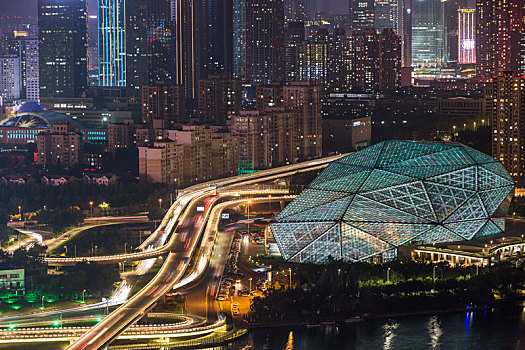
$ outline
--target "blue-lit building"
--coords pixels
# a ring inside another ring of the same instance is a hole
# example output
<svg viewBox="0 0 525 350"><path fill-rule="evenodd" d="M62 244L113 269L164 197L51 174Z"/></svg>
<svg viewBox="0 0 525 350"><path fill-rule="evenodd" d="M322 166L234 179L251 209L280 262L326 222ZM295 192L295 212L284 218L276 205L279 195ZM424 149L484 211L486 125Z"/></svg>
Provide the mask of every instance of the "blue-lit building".
<svg viewBox="0 0 525 350"><path fill-rule="evenodd" d="M80 132L84 143L95 144L106 144L107 140L107 128L101 129L88 128L76 119L54 111L44 109L41 105L34 101L30 101L23 104L18 110L16 114L1 121L0 122L0 144L4 144L21 145L29 143L35 143L39 133L50 131L54 123L62 123L67 122L70 126L72 130Z"/></svg>
<svg viewBox="0 0 525 350"><path fill-rule="evenodd" d="M113 86L126 87L126 24L125 12L126 0L99 0L98 5L98 36L99 42L98 46L99 50L99 85L104 86Z"/></svg>
<svg viewBox="0 0 525 350"><path fill-rule="evenodd" d="M326 262L329 256L351 262L377 257L388 259L396 255L397 247L410 243L428 244L469 240L499 234L504 231L504 218L508 210L514 190L514 182L500 162L469 147L455 143L398 141L384 141L332 162L309 186L279 213L270 226L283 257L288 261L321 263Z"/></svg>

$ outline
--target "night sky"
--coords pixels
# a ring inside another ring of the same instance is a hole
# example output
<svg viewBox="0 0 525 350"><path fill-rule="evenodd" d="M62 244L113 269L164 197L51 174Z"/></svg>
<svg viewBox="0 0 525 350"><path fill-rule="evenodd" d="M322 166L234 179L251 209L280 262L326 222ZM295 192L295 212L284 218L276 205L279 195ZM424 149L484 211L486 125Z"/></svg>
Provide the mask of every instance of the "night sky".
<svg viewBox="0 0 525 350"><path fill-rule="evenodd" d="M20 16L37 16L37 0L0 0L0 14ZM327 2L331 12L336 13L347 13L348 7L348 0L328 0ZM310 0L312 4L312 10L322 10L322 2L327 0ZM97 0L88 0L88 5L90 14L96 14L96 8Z"/></svg>

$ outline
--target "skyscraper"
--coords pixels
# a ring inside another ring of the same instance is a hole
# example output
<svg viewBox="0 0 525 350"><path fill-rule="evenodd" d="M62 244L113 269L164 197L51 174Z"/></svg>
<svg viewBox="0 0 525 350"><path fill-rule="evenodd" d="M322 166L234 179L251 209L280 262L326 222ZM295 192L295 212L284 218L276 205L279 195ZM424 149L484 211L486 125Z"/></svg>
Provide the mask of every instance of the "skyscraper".
<svg viewBox="0 0 525 350"><path fill-rule="evenodd" d="M99 26L98 30L99 48L98 52L99 56L99 85L104 86L118 86L122 87L126 86L126 17L125 19L126 4L126 0L99 0L98 5L98 22Z"/></svg>
<svg viewBox="0 0 525 350"><path fill-rule="evenodd" d="M439 75L441 68L446 62L445 37L446 36L444 24L444 3L440 0L414 0L412 8L412 66L414 66L414 72L416 76L433 78Z"/></svg>
<svg viewBox="0 0 525 350"><path fill-rule="evenodd" d="M374 24L375 0L349 0L349 10L351 25L350 24L351 29L357 32L363 32L365 29L374 28Z"/></svg>
<svg viewBox="0 0 525 350"><path fill-rule="evenodd" d="M190 108L196 103L198 94L198 80L200 76L200 48L199 41L200 37L199 32L199 8L196 0L172 0L172 6L171 17L175 27L175 84L184 86L187 101Z"/></svg>
<svg viewBox="0 0 525 350"><path fill-rule="evenodd" d="M502 75L498 76L493 79L493 96L492 133L493 137L492 144L492 153L493 157L501 161L516 183L517 187L523 187L525 184L524 174L525 170L525 162L523 150L525 146L525 139L524 135L525 125L525 78L519 76L515 76L512 72L506 72Z"/></svg>
<svg viewBox="0 0 525 350"><path fill-rule="evenodd" d="M475 27L475 9L458 9L458 64L471 64L476 62L475 39L476 34Z"/></svg>
<svg viewBox="0 0 525 350"><path fill-rule="evenodd" d="M285 19L286 23L293 22L305 22L308 18L308 0L284 0L285 12Z"/></svg>
<svg viewBox="0 0 525 350"><path fill-rule="evenodd" d="M0 56L0 104L3 104L7 102L12 102L15 100L20 98L21 82L20 80L21 76L20 71L20 60L18 56L14 55L7 55L5 56Z"/></svg>
<svg viewBox="0 0 525 350"><path fill-rule="evenodd" d="M285 81L288 85L291 81L303 79L305 70L305 56L306 52L305 35L305 27L304 22L288 22L285 33L285 39L286 43L285 48Z"/></svg>
<svg viewBox="0 0 525 350"><path fill-rule="evenodd" d="M232 56L233 64L233 76L237 78L245 78L246 74L246 0L233 0L233 58Z"/></svg>
<svg viewBox="0 0 525 350"><path fill-rule="evenodd" d="M231 75L233 68L233 2L238 0L201 0L200 5L200 26L199 30L200 40L200 61L201 65L200 72L200 77L205 79L208 75L219 74Z"/></svg>
<svg viewBox="0 0 525 350"><path fill-rule="evenodd" d="M284 5L283 0L247 0L246 19L247 67L248 80L254 85L266 85L274 81L282 81L284 77Z"/></svg>
<svg viewBox="0 0 525 350"><path fill-rule="evenodd" d="M87 5L86 0L38 0L39 43L40 97L79 97L85 90L88 84L87 65Z"/></svg>
<svg viewBox="0 0 525 350"><path fill-rule="evenodd" d="M381 31L386 28L391 28L397 31L398 25L399 10L398 8L399 0L376 0L374 10L374 29Z"/></svg>
<svg viewBox="0 0 525 350"><path fill-rule="evenodd" d="M35 37L28 37L24 39L24 53L22 57L24 63L24 67L23 82L25 94L25 99L35 101L39 101L40 95L39 70L39 54L38 39Z"/></svg>

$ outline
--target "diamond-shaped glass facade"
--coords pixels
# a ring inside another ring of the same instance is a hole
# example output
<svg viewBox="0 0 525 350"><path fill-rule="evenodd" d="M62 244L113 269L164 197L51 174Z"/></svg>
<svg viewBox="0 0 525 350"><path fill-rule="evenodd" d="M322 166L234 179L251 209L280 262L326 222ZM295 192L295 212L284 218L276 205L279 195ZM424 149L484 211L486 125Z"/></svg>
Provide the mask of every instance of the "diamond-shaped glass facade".
<svg viewBox="0 0 525 350"><path fill-rule="evenodd" d="M327 261L329 256L353 262L376 256L391 256L398 246L411 242L428 244L472 239L501 233L504 229L504 216L508 208L515 184L500 162L469 147L456 143L398 141L384 141L331 163L321 174L274 219L270 226L284 258L291 261L322 263Z"/></svg>

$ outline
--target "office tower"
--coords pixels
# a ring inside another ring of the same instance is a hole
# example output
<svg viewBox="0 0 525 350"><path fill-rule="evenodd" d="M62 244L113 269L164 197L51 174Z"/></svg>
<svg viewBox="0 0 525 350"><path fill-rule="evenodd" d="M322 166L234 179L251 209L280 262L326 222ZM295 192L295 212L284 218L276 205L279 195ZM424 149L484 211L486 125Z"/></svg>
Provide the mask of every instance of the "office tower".
<svg viewBox="0 0 525 350"><path fill-rule="evenodd" d="M87 87L88 82L87 69L87 5L86 0L38 0L39 51L40 97L80 97Z"/></svg>
<svg viewBox="0 0 525 350"><path fill-rule="evenodd" d="M172 0L172 7L171 16L175 27L174 31L175 37L175 84L184 85L188 108L193 109L197 101L198 91L198 80L200 76L200 65L199 24L199 8L197 4L194 0Z"/></svg>
<svg viewBox="0 0 525 350"><path fill-rule="evenodd" d="M20 60L18 56L14 55L8 55L4 56L0 56L0 105L11 102L20 98L21 83L20 64Z"/></svg>
<svg viewBox="0 0 525 350"><path fill-rule="evenodd" d="M168 0L151 0L131 1L127 0L125 11L126 22L125 29L126 60L125 64L126 78L126 85L129 96L140 100L142 85L153 85L157 80L168 81L175 80L175 66L174 24L171 18L172 3Z"/></svg>
<svg viewBox="0 0 525 350"><path fill-rule="evenodd" d="M285 83L289 84L291 81L303 79L305 68L305 56L306 52L305 37L305 29L304 22L288 22L285 32Z"/></svg>
<svg viewBox="0 0 525 350"><path fill-rule="evenodd" d="M289 85L283 87L283 107L293 112L297 119L296 129L298 142L297 147L297 157L300 159L306 159L320 157L322 153L322 125L320 105L320 98L319 87L310 82L293 82Z"/></svg>
<svg viewBox="0 0 525 350"><path fill-rule="evenodd" d="M205 78L209 75L220 74L232 75L233 70L233 4L235 0L200 0L200 25L199 30L200 40L200 78Z"/></svg>
<svg viewBox="0 0 525 350"><path fill-rule="evenodd" d="M241 79L235 78L231 78L226 75L211 75L206 79L199 79L199 94L198 99L199 117L201 121L207 124L221 125L225 125L233 116L238 114L242 108L242 83Z"/></svg>
<svg viewBox="0 0 525 350"><path fill-rule="evenodd" d="M246 16L247 70L247 76L252 85L266 85L274 81L284 81L284 7L283 0L247 0Z"/></svg>
<svg viewBox="0 0 525 350"><path fill-rule="evenodd" d="M233 76L239 78L244 79L246 76L246 0L233 0L233 58Z"/></svg>
<svg viewBox="0 0 525 350"><path fill-rule="evenodd" d="M399 34L401 42L401 63L402 67L412 67L412 0L399 0L398 10L399 12L398 16L398 20L397 33Z"/></svg>
<svg viewBox="0 0 525 350"><path fill-rule="evenodd" d="M19 58L20 99L39 101L39 56L38 39L36 36L32 36L26 31L15 31L14 41L12 43L9 50Z"/></svg>
<svg viewBox="0 0 525 350"><path fill-rule="evenodd" d="M99 86L99 60L98 56L99 36L99 30L98 15L89 15L88 18L88 68L89 86Z"/></svg>
<svg viewBox="0 0 525 350"><path fill-rule="evenodd" d="M397 33L399 10L398 6L399 4L399 0L375 0L374 15L374 29L381 31L386 28L393 28Z"/></svg>
<svg viewBox="0 0 525 350"><path fill-rule="evenodd" d="M125 16L126 10L126 0L99 0L98 5L98 37L99 86L115 86L126 87L126 20Z"/></svg>
<svg viewBox="0 0 525 350"><path fill-rule="evenodd" d="M154 119L161 119L165 121L167 126L173 126L174 124L186 121L186 117L184 87L181 85L176 85L159 80L152 85L146 85L142 86L142 122L145 123L152 124Z"/></svg>
<svg viewBox="0 0 525 350"><path fill-rule="evenodd" d="M365 29L374 28L374 14L375 0L349 0L349 11L351 24L350 27L352 31L361 32L365 30Z"/></svg>
<svg viewBox="0 0 525 350"><path fill-rule="evenodd" d="M525 13L522 9L525 3L521 0L509 1L499 0L477 0L476 7L476 71L477 75L483 78L490 78L496 75L501 75L507 71L513 71L517 73L517 66L519 49L518 49L520 33L524 30L523 17Z"/></svg>
<svg viewBox="0 0 525 350"><path fill-rule="evenodd" d="M285 23L294 22L305 22L308 18L308 0L284 0L285 14Z"/></svg>
<svg viewBox="0 0 525 350"><path fill-rule="evenodd" d="M428 78L434 78L439 76L441 68L446 62L446 52L444 44L446 39L444 21L444 3L440 0L415 0L412 5L412 64L416 76Z"/></svg>
<svg viewBox="0 0 525 350"><path fill-rule="evenodd" d="M517 187L522 187L525 185L524 174L525 162L523 150L525 146L524 138L525 124L525 78L519 76L515 76L512 72L506 72L502 75L493 78L493 96L492 133L493 137L492 144L492 156L501 161L516 183Z"/></svg>
<svg viewBox="0 0 525 350"><path fill-rule="evenodd" d="M469 64L476 63L476 50L475 39L476 35L475 14L475 9L458 9L458 64Z"/></svg>
<svg viewBox="0 0 525 350"><path fill-rule="evenodd" d="M459 54L458 49L459 45L458 43L459 39L458 37L459 25L458 16L460 7L462 3L467 3L467 1L463 0L461 1L446 1L443 3L444 11L443 17L444 30L445 33L444 38L445 63L457 63L459 58Z"/></svg>
<svg viewBox="0 0 525 350"><path fill-rule="evenodd" d="M35 101L39 101L40 97L39 68L39 53L38 38L34 37L28 37L24 39L25 47L25 51L23 56L24 64L24 76L23 74L24 81L25 99Z"/></svg>

